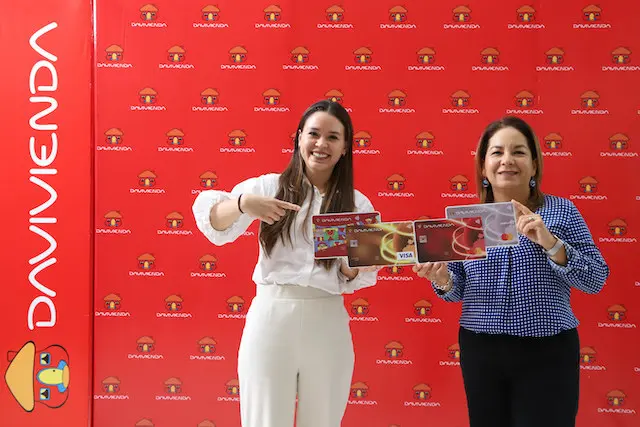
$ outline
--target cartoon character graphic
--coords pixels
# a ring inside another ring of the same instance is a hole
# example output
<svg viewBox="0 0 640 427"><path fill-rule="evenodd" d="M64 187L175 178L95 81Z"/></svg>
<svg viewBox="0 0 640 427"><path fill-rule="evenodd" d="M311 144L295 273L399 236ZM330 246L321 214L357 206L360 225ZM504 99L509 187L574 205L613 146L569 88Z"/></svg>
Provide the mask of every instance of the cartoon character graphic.
<svg viewBox="0 0 640 427"><path fill-rule="evenodd" d="M315 240L316 250L317 252L322 251L341 245L345 245L346 233L346 226L325 227L319 226L316 229Z"/></svg>
<svg viewBox="0 0 640 427"><path fill-rule="evenodd" d="M339 231L338 227L329 227L324 229L324 240L331 241L335 240L339 240Z"/></svg>
<svg viewBox="0 0 640 427"><path fill-rule="evenodd" d="M5 374L5 381L10 391L17 402L26 412L32 412L35 408L37 402L51 408L58 408L65 404L68 398L70 378L69 355L63 347L58 345L53 345L38 351L34 342L29 340L18 352L8 351L8 359L10 363Z"/></svg>

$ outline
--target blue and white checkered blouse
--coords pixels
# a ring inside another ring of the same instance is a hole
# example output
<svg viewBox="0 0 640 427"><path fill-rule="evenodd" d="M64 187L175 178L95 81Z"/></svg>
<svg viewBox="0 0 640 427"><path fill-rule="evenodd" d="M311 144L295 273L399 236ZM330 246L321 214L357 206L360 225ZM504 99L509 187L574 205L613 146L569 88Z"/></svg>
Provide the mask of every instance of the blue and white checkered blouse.
<svg viewBox="0 0 640 427"><path fill-rule="evenodd" d="M488 248L487 260L449 263L448 267L453 277L453 287L449 292L435 291L441 298L451 302L462 301L461 326L472 331L483 333L541 337L555 335L562 331L576 327L578 323L570 304L571 287L590 294L598 293L602 288L609 274L609 269L593 240L585 221L574 204L567 199L546 195L543 206L536 211L542 218L549 231L564 241L568 261L566 266L558 265L548 257L541 246L520 235L518 246Z"/></svg>

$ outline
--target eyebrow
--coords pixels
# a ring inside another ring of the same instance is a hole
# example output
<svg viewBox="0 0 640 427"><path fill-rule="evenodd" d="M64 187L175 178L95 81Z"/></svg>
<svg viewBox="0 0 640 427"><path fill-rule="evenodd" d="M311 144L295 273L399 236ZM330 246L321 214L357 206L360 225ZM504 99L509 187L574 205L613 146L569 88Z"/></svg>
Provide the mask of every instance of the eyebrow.
<svg viewBox="0 0 640 427"><path fill-rule="evenodd" d="M491 149L501 149L505 148L501 145L494 145L489 148ZM528 146L525 144L519 144L512 148L525 148Z"/></svg>
<svg viewBox="0 0 640 427"><path fill-rule="evenodd" d="M328 133L332 134L341 135L341 132L337 131L331 131ZM318 128L312 127L308 130L313 131L317 131L321 130Z"/></svg>

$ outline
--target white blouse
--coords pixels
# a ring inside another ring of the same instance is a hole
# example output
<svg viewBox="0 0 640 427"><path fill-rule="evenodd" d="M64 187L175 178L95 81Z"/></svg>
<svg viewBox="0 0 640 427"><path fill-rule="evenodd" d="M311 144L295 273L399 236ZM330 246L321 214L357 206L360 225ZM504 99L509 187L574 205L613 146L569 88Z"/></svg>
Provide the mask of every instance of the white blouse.
<svg viewBox="0 0 640 427"><path fill-rule="evenodd" d="M360 272L351 282L340 273L338 263L334 263L330 271L316 264L314 258L314 252L311 216L319 214L323 195L314 187L313 199L307 197L296 217L291 229L292 245L282 242L279 238L268 258L263 251L262 245L259 245L259 254L252 278L257 285L292 284L317 288L332 294L352 293L359 289L375 285L377 280L377 272ZM215 230L210 223L210 210L215 204L228 199L235 199L245 192L266 197L275 197L278 187L279 174L267 174L249 179L236 185L230 193L216 190L208 190L200 193L193 204L192 209L198 228L213 244L220 246L234 241L245 232L255 218L243 213L230 227L222 231ZM374 208L368 198L358 191L354 190L356 212L373 212ZM301 226L311 208L308 220L304 227L305 237L301 232Z"/></svg>

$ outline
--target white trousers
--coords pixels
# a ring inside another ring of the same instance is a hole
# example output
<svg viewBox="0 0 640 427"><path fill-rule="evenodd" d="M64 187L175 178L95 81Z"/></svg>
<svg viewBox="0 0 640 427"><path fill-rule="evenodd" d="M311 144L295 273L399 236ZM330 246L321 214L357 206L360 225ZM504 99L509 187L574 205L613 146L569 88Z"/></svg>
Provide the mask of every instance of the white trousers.
<svg viewBox="0 0 640 427"><path fill-rule="evenodd" d="M354 365L354 354L352 338L349 326L349 316L345 308L342 296L329 294L319 289L292 285L280 286L273 285L259 286L247 315L238 355L238 375L240 386L241 423L243 427L292 427L296 418L296 427L339 427L348 401ZM296 415L296 393L298 398Z"/></svg>

